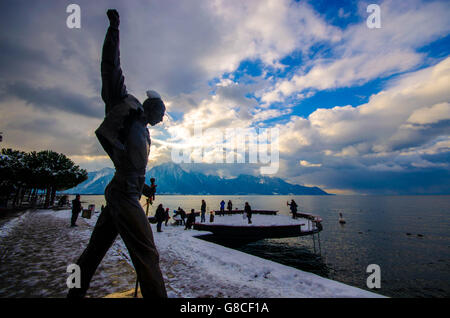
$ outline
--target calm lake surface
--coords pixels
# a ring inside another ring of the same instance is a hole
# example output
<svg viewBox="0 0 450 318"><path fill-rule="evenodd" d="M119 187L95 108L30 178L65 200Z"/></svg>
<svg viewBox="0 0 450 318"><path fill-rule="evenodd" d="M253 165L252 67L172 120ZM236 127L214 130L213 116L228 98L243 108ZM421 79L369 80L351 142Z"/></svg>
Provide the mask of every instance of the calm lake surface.
<svg viewBox="0 0 450 318"><path fill-rule="evenodd" d="M263 209L278 210L280 214L289 215L289 208L285 203L293 198L299 206L299 211L318 215L323 218L323 230L320 234L320 251L316 239L315 246L311 236L282 239L267 239L236 248L241 251L274 261L357 287L369 290L366 286L367 276L366 269L369 264L378 264L381 269L381 288L374 291L387 296L396 297L450 297L450 196L169 196L160 195L150 210L151 216L160 202L171 211L179 206L188 212L192 207L199 211L202 198L207 202L207 211L219 208L219 204L222 199L226 202L231 199L234 207L242 208L247 200L253 209ZM103 196L87 196L82 196L82 201L96 204L96 210L105 202ZM338 223L338 213L342 213L347 223L343 226Z"/></svg>

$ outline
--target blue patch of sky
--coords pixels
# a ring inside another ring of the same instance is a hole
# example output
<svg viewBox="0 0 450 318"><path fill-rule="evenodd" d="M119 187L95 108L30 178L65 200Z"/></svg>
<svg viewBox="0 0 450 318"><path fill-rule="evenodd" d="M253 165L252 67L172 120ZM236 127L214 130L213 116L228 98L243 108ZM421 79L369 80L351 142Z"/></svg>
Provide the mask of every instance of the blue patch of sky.
<svg viewBox="0 0 450 318"><path fill-rule="evenodd" d="M313 0L308 2L314 9L317 12L325 19L327 23L340 28L345 29L348 25L363 22L365 18L358 15L358 0L337 1L321 0ZM376 4L376 1L372 2Z"/></svg>
<svg viewBox="0 0 450 318"><path fill-rule="evenodd" d="M178 111L171 111L167 113L171 116L170 117L175 121L178 121L182 119L184 115L184 112Z"/></svg>
<svg viewBox="0 0 450 318"><path fill-rule="evenodd" d="M303 53L299 51L295 51L289 55L280 60L280 63L283 64L284 68L279 70L277 74L276 72L277 77L285 77L291 73L295 70L301 65L303 64L304 58ZM270 75L272 74L267 74Z"/></svg>
<svg viewBox="0 0 450 318"><path fill-rule="evenodd" d="M446 164L447 166L447 167L444 168L448 168L448 162L449 164L450 160L450 151L443 151L443 152L435 154L424 154L423 153L422 158L430 162L438 164Z"/></svg>
<svg viewBox="0 0 450 318"><path fill-rule="evenodd" d="M248 59L241 61L238 67L235 71L222 74L221 78L216 77L209 81L208 80L208 85L212 90L208 93L211 95L216 95L216 85L221 82L221 79L229 79L240 84L250 84L253 82L252 77L256 77L261 76L264 70L264 63L259 59ZM246 97L250 97L253 95L249 94L250 95Z"/></svg>
<svg viewBox="0 0 450 318"><path fill-rule="evenodd" d="M208 81L208 86L211 87L215 87L220 81L220 79L216 77L217 78L214 78Z"/></svg>
<svg viewBox="0 0 450 318"><path fill-rule="evenodd" d="M417 50L419 53L423 53L427 55L427 56L431 58L435 58L439 59L444 58L450 55L450 34L448 34L448 35L442 38L432 42L422 47Z"/></svg>
<svg viewBox="0 0 450 318"><path fill-rule="evenodd" d="M349 87L325 90L315 92L315 94L308 98L300 99L295 94L288 98L283 102L277 102L272 104L270 108L281 109L292 108L292 112L288 114L275 118L273 118L263 121L264 124L268 125L276 123L282 123L288 121L291 115L307 118L312 113L318 109L321 108L329 109L338 106L344 106L349 105L355 107L367 103L371 95L378 93L383 87L384 83L384 79L376 79L356 87Z"/></svg>
<svg viewBox="0 0 450 318"><path fill-rule="evenodd" d="M214 78L208 81L208 86L212 89L209 91L209 95L215 95L215 89L216 85L220 82L220 79L216 77L217 78Z"/></svg>
<svg viewBox="0 0 450 318"><path fill-rule="evenodd" d="M332 58L333 54L332 47L328 43L322 42L318 42L311 46L307 52L304 52L300 50L296 50L281 59L279 63L283 65L283 68L274 70L268 69L267 75L269 76L273 75L279 78L290 78L292 75L294 73L302 67L304 72L306 72L312 67L311 60L324 59Z"/></svg>
<svg viewBox="0 0 450 318"><path fill-rule="evenodd" d="M300 50L296 50L285 56L279 62L284 66L281 68L276 68L266 65L259 59L246 60L242 61L236 71L230 73L226 73L222 76L225 78L233 78L234 81L239 82L242 80L248 80L248 76L256 77L260 76L265 72L267 77L265 78L273 76L277 78L284 78L289 76L300 67L308 67L307 62L311 60L320 58L325 59L334 57L332 49L326 42L319 42L310 47L306 54Z"/></svg>
<svg viewBox="0 0 450 318"><path fill-rule="evenodd" d="M366 103L371 95L379 91L380 87L380 83L379 79L358 87L349 87L330 90L317 91L313 96L304 99L297 102L293 110L293 114L298 116L307 117L317 109L320 108L332 108L336 106L343 106L350 105L354 107Z"/></svg>
<svg viewBox="0 0 450 318"><path fill-rule="evenodd" d="M258 122L258 127L265 128L269 128L274 126L277 124L281 124L281 125L286 123L289 122L291 114L287 114L279 117L273 118L272 118Z"/></svg>
<svg viewBox="0 0 450 318"><path fill-rule="evenodd" d="M262 74L264 69L264 65L262 61L260 59L256 59L252 60L247 59L243 61L242 61L239 66L237 70L233 73L233 77L235 81L238 81L246 75L254 76L254 77L263 75Z"/></svg>

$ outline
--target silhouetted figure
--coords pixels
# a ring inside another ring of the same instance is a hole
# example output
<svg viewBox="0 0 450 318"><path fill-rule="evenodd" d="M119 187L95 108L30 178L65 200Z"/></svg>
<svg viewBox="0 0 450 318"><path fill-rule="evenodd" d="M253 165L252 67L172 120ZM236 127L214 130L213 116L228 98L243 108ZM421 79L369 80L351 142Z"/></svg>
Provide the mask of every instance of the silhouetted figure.
<svg viewBox="0 0 450 318"><path fill-rule="evenodd" d="M82 208L80 200L80 196L78 193L73 201L72 199L72 210L71 223L71 227L75 227L77 226L76 223L79 213L81 212Z"/></svg>
<svg viewBox="0 0 450 318"><path fill-rule="evenodd" d="M344 218L343 217L342 213L339 213L339 223L341 224L345 224L346 222Z"/></svg>
<svg viewBox="0 0 450 318"><path fill-rule="evenodd" d="M214 221L214 211L210 211L210 223L213 223Z"/></svg>
<svg viewBox="0 0 450 318"><path fill-rule="evenodd" d="M232 202L230 199L227 204L227 208L230 214L231 214L233 205L232 206Z"/></svg>
<svg viewBox="0 0 450 318"><path fill-rule="evenodd" d="M170 218L169 212L169 208L166 208L165 213L165 226L167 226L167 224Z"/></svg>
<svg viewBox="0 0 450 318"><path fill-rule="evenodd" d="M204 222L206 222L205 213L206 215L206 203L203 199L202 201L201 208L201 220L202 224Z"/></svg>
<svg viewBox="0 0 450 318"><path fill-rule="evenodd" d="M246 216L248 220L248 224L252 224L251 218L252 216L252 211L250 206L247 201L246 203L245 201L244 213L246 213Z"/></svg>
<svg viewBox="0 0 450 318"><path fill-rule="evenodd" d="M189 213L187 218L185 230L187 229L191 229L192 226L195 222L195 213L194 209L191 209L191 212Z"/></svg>
<svg viewBox="0 0 450 318"><path fill-rule="evenodd" d="M159 204L157 209L155 213L155 217L157 222L157 232L162 232L161 227L162 223L165 219L165 211L162 204Z"/></svg>
<svg viewBox="0 0 450 318"><path fill-rule="evenodd" d="M291 212L293 216L293 219L296 219L297 217L297 205L296 203L292 198L291 203L287 203L290 207Z"/></svg>
<svg viewBox="0 0 450 318"><path fill-rule="evenodd" d="M150 181L151 182L150 187L150 192L148 197L149 199L149 204L150 202L151 206L155 199L156 189L157 185L155 183L155 178L151 178Z"/></svg>
<svg viewBox="0 0 450 318"><path fill-rule="evenodd" d="M143 297L150 298L167 297L164 281L159 266L159 255L155 245L151 228L139 200L144 188L150 189L144 184L145 174L150 148L150 139L147 124L153 126L162 121L165 111L165 106L158 94L152 91L147 92L148 99L142 104L133 96L127 93L120 64L119 39L119 13L115 10L108 10L107 14L110 24L105 39L102 52L101 70L102 84L102 98L105 103L106 116L96 133L98 139L113 163L116 171L114 177L105 189L106 205L104 211L100 214L87 247L77 262L81 270L81 288L71 288L67 297L84 297L89 286L91 279L104 256L119 234L127 247L138 276Z"/></svg>

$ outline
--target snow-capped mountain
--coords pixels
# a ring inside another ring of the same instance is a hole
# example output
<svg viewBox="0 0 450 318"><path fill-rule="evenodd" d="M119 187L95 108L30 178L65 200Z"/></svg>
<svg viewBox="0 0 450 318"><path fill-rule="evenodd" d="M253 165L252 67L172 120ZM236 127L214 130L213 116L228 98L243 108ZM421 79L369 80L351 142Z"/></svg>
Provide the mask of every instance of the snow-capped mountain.
<svg viewBox="0 0 450 318"><path fill-rule="evenodd" d="M100 170L92 172L88 172L88 179L74 188L70 189L64 192L75 194L75 193L84 194L103 194L106 187L113 177L115 170L107 167Z"/></svg>
<svg viewBox="0 0 450 318"><path fill-rule="evenodd" d="M224 194L233 195L247 195L251 194L272 195L328 195L326 192L317 187L308 187L291 184L279 178L262 176L240 175L236 178L228 179L213 175L206 175L198 172L188 171L184 170L181 166L173 163L165 163L158 166L154 167L146 173L146 183L150 185L150 178L154 177L156 180L158 194L207 195L207 194L214 195ZM114 169L110 168L105 168L98 171L90 172L87 180L76 187L65 192L68 193L93 194L103 194L106 186L110 181L114 174Z"/></svg>

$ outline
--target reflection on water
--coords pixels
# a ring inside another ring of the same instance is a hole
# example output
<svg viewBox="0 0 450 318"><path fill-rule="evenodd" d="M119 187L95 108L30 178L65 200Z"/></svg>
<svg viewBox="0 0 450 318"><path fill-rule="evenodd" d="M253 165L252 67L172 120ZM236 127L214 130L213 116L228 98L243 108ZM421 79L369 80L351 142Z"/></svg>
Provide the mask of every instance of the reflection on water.
<svg viewBox="0 0 450 318"><path fill-rule="evenodd" d="M237 249L244 252L264 258L276 261L279 263L319 275L323 277L331 278L332 273L332 268L328 267L322 255L316 249L316 253L309 245L296 244L290 241L297 240L292 238L287 239L268 239L257 242L250 243Z"/></svg>
<svg viewBox="0 0 450 318"><path fill-rule="evenodd" d="M321 254L314 252L313 241L310 236L295 238L263 240L234 248L293 267L310 272L354 286L366 289L367 269L368 264L378 264L381 268L381 289L376 292L393 297L450 297L450 196L266 196L157 196L157 200L150 209L150 214L154 214L157 205L161 203L172 210L180 206L188 212L192 207L199 211L202 198L206 201L208 210L218 209L221 200L232 200L235 208L243 208L245 202L249 202L253 209L262 209L279 210L280 214L290 214L286 202L293 198L299 204L299 211L319 215L323 218L323 230L320 234L321 242ZM104 202L103 196L82 196L82 201L96 204L98 210ZM344 226L337 221L341 212L347 222Z"/></svg>

